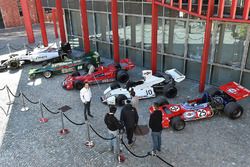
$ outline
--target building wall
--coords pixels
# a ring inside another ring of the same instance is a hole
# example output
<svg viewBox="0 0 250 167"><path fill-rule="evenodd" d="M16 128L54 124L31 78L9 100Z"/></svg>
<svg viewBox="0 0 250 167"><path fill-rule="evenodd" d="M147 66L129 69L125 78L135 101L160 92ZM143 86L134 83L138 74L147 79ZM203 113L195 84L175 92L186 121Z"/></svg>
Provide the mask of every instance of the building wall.
<svg viewBox="0 0 250 167"><path fill-rule="evenodd" d="M157 70L164 71L167 69L176 68L188 77L187 78L199 81L200 77L200 71L202 54L204 43L204 37L206 22L195 17L165 8L159 7L158 13L159 17L158 22L158 47ZM216 85L220 85L232 81L240 83L250 89L250 51L249 47L250 33L250 26L246 24L219 22L213 22L213 27L211 37L211 42L209 56L209 61L207 73L207 83ZM151 13L151 3L143 1L135 0L126 1L124 0L118 0L119 40L120 58L130 58L138 66L142 66L149 69L151 65ZM113 51L111 9L111 4L109 0L98 1L94 0L87 1L87 9L91 49L99 52L102 57L113 58ZM82 50L84 45L82 37L81 19L78 1L62 0L63 6L65 13L66 30L68 39L72 46ZM56 7L52 0L44 0L43 4L47 9Z"/></svg>

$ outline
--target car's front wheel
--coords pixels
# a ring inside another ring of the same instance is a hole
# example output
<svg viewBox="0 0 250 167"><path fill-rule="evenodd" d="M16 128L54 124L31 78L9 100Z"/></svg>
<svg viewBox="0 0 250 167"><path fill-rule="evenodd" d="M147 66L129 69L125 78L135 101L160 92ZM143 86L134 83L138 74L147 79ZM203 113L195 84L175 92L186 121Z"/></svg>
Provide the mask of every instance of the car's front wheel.
<svg viewBox="0 0 250 167"><path fill-rule="evenodd" d="M244 111L242 106L235 102L229 102L229 103L225 105L224 110L224 112L229 118L233 119L237 119L241 117L243 113L243 111Z"/></svg>
<svg viewBox="0 0 250 167"><path fill-rule="evenodd" d="M19 67L20 63L18 60L11 60L9 63L10 68L13 69L17 69Z"/></svg>
<svg viewBox="0 0 250 167"><path fill-rule="evenodd" d="M129 80L129 76L127 72L124 70L118 70L116 77L117 81L118 81L122 83L124 83L128 81Z"/></svg>
<svg viewBox="0 0 250 167"><path fill-rule="evenodd" d="M43 76L47 79L52 77L52 72L50 71L45 71L44 73L43 71Z"/></svg>
<svg viewBox="0 0 250 167"><path fill-rule="evenodd" d="M185 121L183 120L178 116L177 117L173 117L170 121L171 126L174 130L179 131L184 129L185 127Z"/></svg>
<svg viewBox="0 0 250 167"><path fill-rule="evenodd" d="M74 87L78 90L81 90L83 88L84 84L82 81L78 80L74 83Z"/></svg>

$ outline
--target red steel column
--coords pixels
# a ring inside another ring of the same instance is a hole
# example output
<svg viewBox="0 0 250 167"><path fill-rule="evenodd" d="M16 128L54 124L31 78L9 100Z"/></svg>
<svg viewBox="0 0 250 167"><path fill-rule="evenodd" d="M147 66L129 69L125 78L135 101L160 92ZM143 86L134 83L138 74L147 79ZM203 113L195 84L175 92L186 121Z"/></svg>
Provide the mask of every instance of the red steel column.
<svg viewBox="0 0 250 167"><path fill-rule="evenodd" d="M231 10L230 13L230 17L233 19L235 19L236 10L237 6L237 0L232 0Z"/></svg>
<svg viewBox="0 0 250 167"><path fill-rule="evenodd" d="M56 6L57 16L59 24L60 33L61 43L66 43L66 38L64 24L63 13L62 4L62 0L56 0Z"/></svg>
<svg viewBox="0 0 250 167"><path fill-rule="evenodd" d="M111 1L112 11L112 24L113 40L113 48L114 46L113 52L114 58L114 62L119 63L120 60L119 55L119 43L118 26L118 12L117 5L118 7L117 0L113 0Z"/></svg>
<svg viewBox="0 0 250 167"><path fill-rule="evenodd" d="M56 38L58 38L58 34L57 25L57 20L56 9L52 9L52 18L54 27L55 37Z"/></svg>
<svg viewBox="0 0 250 167"><path fill-rule="evenodd" d="M207 70L208 60L210 45L210 37L212 29L212 19L211 21L210 17L213 16L214 4L214 0L209 0L208 7L208 9L206 19L206 28L205 32L204 45L202 59L201 66L200 81L199 90L200 92L204 91L206 78L206 74Z"/></svg>
<svg viewBox="0 0 250 167"><path fill-rule="evenodd" d="M158 22L158 7L156 3L155 5L155 0L152 0L152 40L151 44L152 42L151 57L151 68L153 73L155 73L157 69L157 38Z"/></svg>
<svg viewBox="0 0 250 167"><path fill-rule="evenodd" d="M85 53L91 52L90 51L90 44L89 37L88 22L87 12L86 5L86 1L84 0L80 0L81 17L83 35L84 43L84 49Z"/></svg>
<svg viewBox="0 0 250 167"><path fill-rule="evenodd" d="M30 43L34 43L35 41L33 30L32 26L32 22L31 21L29 9L27 0L20 0L20 3L22 8L24 23L28 39L29 44Z"/></svg>
<svg viewBox="0 0 250 167"><path fill-rule="evenodd" d="M202 6L203 2L202 0L198 0L198 10L197 10L199 15L201 15L202 10Z"/></svg>
<svg viewBox="0 0 250 167"><path fill-rule="evenodd" d="M223 18L224 11L225 1L226 0L220 0L219 5L218 16L219 18Z"/></svg>
<svg viewBox="0 0 250 167"><path fill-rule="evenodd" d="M47 36L46 29L44 21L44 15L42 5L41 0L36 0L36 6L39 19L41 31L43 42L43 44L45 47L48 46L48 41Z"/></svg>
<svg viewBox="0 0 250 167"><path fill-rule="evenodd" d="M249 12L250 4L250 0L245 0L244 5L243 18L244 20L248 20Z"/></svg>

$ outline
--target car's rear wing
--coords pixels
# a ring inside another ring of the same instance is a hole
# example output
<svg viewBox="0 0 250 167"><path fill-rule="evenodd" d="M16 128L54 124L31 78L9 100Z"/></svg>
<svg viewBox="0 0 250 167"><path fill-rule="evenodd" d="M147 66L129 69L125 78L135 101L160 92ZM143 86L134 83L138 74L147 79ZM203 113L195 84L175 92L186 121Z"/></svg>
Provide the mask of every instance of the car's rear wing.
<svg viewBox="0 0 250 167"><path fill-rule="evenodd" d="M179 82L178 83L184 80L185 79L185 75L182 74L182 73L175 69L169 69L171 70L166 70L165 73L171 75L175 81L175 82Z"/></svg>
<svg viewBox="0 0 250 167"><path fill-rule="evenodd" d="M135 66L135 65L131 60L126 58L127 59L121 59L120 62L121 68L125 70L130 70L134 68Z"/></svg>
<svg viewBox="0 0 250 167"><path fill-rule="evenodd" d="M219 87L219 89L226 93L228 95L233 98L237 101L241 100L250 96L250 91L246 88L242 86L235 82L230 82L226 84Z"/></svg>

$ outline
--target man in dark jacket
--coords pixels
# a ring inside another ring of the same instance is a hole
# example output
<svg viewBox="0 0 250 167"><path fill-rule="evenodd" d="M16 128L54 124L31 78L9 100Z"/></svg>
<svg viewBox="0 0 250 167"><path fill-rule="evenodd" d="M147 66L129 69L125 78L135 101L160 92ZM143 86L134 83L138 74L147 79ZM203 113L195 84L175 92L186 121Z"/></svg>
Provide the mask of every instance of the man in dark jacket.
<svg viewBox="0 0 250 167"><path fill-rule="evenodd" d="M156 103L154 103L154 112L150 115L149 126L150 127L152 132L151 133L153 144L153 153L157 152L156 151L156 150L160 152L161 150L161 140L162 124L162 114L160 110L158 110L158 106L160 106Z"/></svg>
<svg viewBox="0 0 250 167"><path fill-rule="evenodd" d="M130 104L126 104L121 111L120 120L124 125L126 129L127 139L128 139L128 143L131 147L133 145L134 141L132 140L135 127L137 126L139 117L137 112L135 108Z"/></svg>
<svg viewBox="0 0 250 167"><path fill-rule="evenodd" d="M105 124L106 124L109 131L110 137L115 139L110 140L110 151L114 151L115 154L117 149L118 148L117 143L117 138L114 138L118 135L119 131L119 130L123 129L123 125L120 122L114 115L116 111L116 107L114 106L110 106L109 113L106 114L104 120Z"/></svg>

